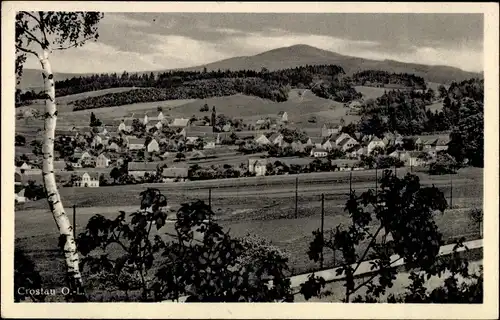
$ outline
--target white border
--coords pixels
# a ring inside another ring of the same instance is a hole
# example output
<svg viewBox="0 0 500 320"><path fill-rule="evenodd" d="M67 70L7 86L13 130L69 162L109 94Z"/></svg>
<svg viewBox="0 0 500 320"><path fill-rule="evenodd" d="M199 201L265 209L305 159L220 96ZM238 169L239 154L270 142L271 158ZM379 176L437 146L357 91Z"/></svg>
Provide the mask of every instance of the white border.
<svg viewBox="0 0 500 320"><path fill-rule="evenodd" d="M2 175L2 230L1 275L2 280L1 295L2 300L1 311L3 317L30 318L67 318L71 317L88 318L241 318L284 318L288 319L305 318L315 319L334 318L367 318L376 319L399 318L415 319L419 318L434 319L446 318L459 319L498 319L498 162L498 126L499 122L498 73L498 44L499 26L498 3L322 3L310 2L269 3L173 2L168 3L138 2L72 2L68 1L54 2L18 2L10 1L2 3ZM14 26L15 10L91 11L118 12L321 12L448 13L484 13L485 122L485 156L484 193L485 230L484 267L485 276L484 287L485 297L483 305L346 304L328 303L257 304L172 304L105 303L77 304L54 303L48 304L14 304L12 279L13 273L14 226L13 185L14 131L11 126L14 114L14 95L15 80L14 71L14 46L7 45L14 42Z"/></svg>

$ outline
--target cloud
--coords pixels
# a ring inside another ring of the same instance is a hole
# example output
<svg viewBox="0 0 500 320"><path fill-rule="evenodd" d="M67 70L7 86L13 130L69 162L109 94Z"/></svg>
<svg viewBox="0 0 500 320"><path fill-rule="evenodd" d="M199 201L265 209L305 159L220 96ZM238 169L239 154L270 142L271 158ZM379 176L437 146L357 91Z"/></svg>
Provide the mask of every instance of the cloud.
<svg viewBox="0 0 500 320"><path fill-rule="evenodd" d="M271 29L264 32L245 33L237 29L223 28L216 28L206 32L218 32L224 35L212 41L194 39L185 35L171 35L153 34L138 30L128 30L126 35L118 34L110 40L103 39L99 42L90 42L79 48L55 52L51 57L54 70L58 72L93 73L105 72L140 71L182 68L196 66L232 57L252 55L277 48L299 44L305 44L346 55L378 60L388 59L392 60L433 65L448 65L471 71L481 71L483 67L482 48L463 44L459 47L417 46L412 45L388 48L376 41L353 40L323 35L296 33L280 29ZM38 67L39 63L33 59L28 59L26 68ZM144 23L128 19L126 23ZM114 14L112 19L119 19L120 15Z"/></svg>
<svg viewBox="0 0 500 320"><path fill-rule="evenodd" d="M143 20L135 19L129 16L130 15L125 16L124 14L118 13L106 13L101 23L116 26L140 27L150 27L151 23L147 21Z"/></svg>

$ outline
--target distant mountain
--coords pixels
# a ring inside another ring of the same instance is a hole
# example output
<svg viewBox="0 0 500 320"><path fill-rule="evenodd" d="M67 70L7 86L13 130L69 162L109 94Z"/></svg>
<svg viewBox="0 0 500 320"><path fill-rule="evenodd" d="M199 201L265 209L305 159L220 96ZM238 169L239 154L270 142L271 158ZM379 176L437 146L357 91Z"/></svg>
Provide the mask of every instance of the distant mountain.
<svg viewBox="0 0 500 320"><path fill-rule="evenodd" d="M307 45L295 45L288 47L284 47L268 51L252 56L235 57L210 63L205 65L181 69L187 71L202 70L206 67L208 71L221 69L222 70L261 70L262 67L272 70L291 68L307 65L333 64L341 66L345 71L349 75L361 70L380 70L397 73L408 73L423 77L426 81L438 83L448 84L454 81L460 81L476 77L483 78L483 73L468 72L460 69L448 66L436 66L401 62L390 60L372 60L343 55L329 51L320 49ZM40 71L32 69L26 69L23 76L19 87L23 89L30 88L41 88L42 82ZM76 76L83 76L87 74L55 73L56 80L62 80ZM169 71L167 70L153 71L155 73Z"/></svg>

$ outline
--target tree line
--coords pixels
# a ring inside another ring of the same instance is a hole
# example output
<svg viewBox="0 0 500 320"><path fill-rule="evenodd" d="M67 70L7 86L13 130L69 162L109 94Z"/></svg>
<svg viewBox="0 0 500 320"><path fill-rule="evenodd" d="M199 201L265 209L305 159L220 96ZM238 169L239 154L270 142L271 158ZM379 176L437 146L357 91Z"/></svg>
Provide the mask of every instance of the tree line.
<svg viewBox="0 0 500 320"><path fill-rule="evenodd" d="M352 80L355 85L369 85L371 86L376 85L385 86L390 84L393 85L398 85L402 87L410 87L420 89L426 89L425 79L421 77L417 76L413 74L403 73L390 73L386 71L376 70L366 70L359 72L352 74Z"/></svg>
<svg viewBox="0 0 500 320"><path fill-rule="evenodd" d="M167 100L190 99L202 99L220 96L227 96L241 93L256 96L278 102L286 101L291 86L282 85L274 81L269 81L259 78L244 78L240 79L230 78L224 78L215 80L196 80L183 84L185 85L166 88L150 88L138 89L117 93L111 93L100 96L85 98L74 102L74 111L79 110L125 105L135 103L151 102Z"/></svg>

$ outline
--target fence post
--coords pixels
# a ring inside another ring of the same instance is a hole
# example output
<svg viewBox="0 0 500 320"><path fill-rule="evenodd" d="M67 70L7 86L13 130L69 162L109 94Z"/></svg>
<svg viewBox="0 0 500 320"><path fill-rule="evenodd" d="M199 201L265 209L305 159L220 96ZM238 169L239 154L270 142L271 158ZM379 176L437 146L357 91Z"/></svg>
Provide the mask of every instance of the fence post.
<svg viewBox="0 0 500 320"><path fill-rule="evenodd" d="M350 195L352 194L352 171L350 171L349 183L349 187Z"/></svg>
<svg viewBox="0 0 500 320"><path fill-rule="evenodd" d="M211 224L212 220L212 213L213 213L211 205L211 187L209 187L208 203L210 211L209 218L209 224Z"/></svg>
<svg viewBox="0 0 500 320"><path fill-rule="evenodd" d="M321 236L323 245L324 245L324 194L322 194L321 197ZM322 246L321 250L320 261L320 268L323 269L324 262L323 251L323 246Z"/></svg>
<svg viewBox="0 0 500 320"><path fill-rule="evenodd" d="M298 216L298 177L296 177L295 186L295 218L299 217Z"/></svg>
<svg viewBox="0 0 500 320"><path fill-rule="evenodd" d="M74 203L73 208L73 236L76 242L76 206Z"/></svg>
<svg viewBox="0 0 500 320"><path fill-rule="evenodd" d="M450 174L450 210L453 206L453 181L452 177L453 179L453 174Z"/></svg>

